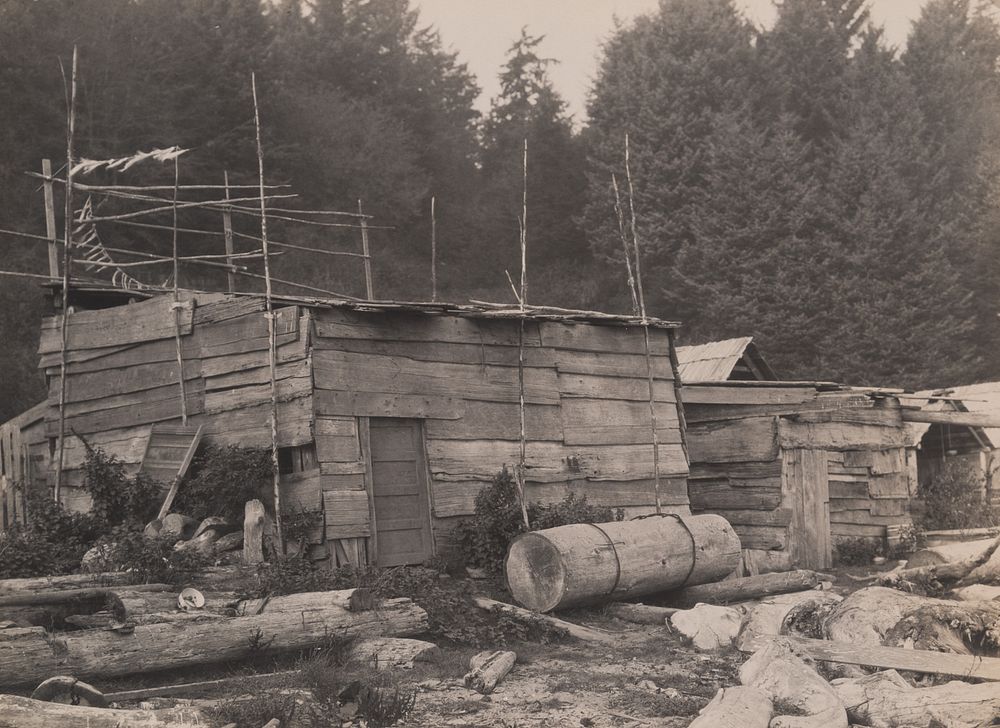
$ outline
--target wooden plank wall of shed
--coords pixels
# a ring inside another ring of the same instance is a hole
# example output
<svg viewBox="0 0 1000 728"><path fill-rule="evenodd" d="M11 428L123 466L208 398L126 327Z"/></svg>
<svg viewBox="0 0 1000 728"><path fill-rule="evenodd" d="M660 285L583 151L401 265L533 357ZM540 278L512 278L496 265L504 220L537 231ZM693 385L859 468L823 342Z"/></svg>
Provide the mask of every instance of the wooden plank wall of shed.
<svg viewBox="0 0 1000 728"><path fill-rule="evenodd" d="M71 317L68 360L66 432L77 431L92 444L137 470L153 423L180 420L180 401L170 296L163 296L127 306L75 314ZM205 425L205 441L220 445L236 444L247 447L270 447L268 341L263 298L229 298L216 294L200 294L187 300L182 313L182 340L189 423ZM311 374L308 343L309 313L294 306L277 309L279 444L286 446L306 445L312 441ZM46 415L46 433L53 439L58 432L59 350L59 316L43 323L40 364L49 378L49 405ZM85 448L78 438L68 434L65 445L63 503L75 510L89 510L91 501L82 488Z"/></svg>
<svg viewBox="0 0 1000 728"><path fill-rule="evenodd" d="M43 402L0 425L0 533L17 523L24 523L25 506L24 501L25 489L38 479L44 482L44 476L47 465L48 445L44 435L44 418L47 405Z"/></svg>
<svg viewBox="0 0 1000 728"><path fill-rule="evenodd" d="M886 526L910 524L907 508L910 476L904 447L905 436L896 400L878 402L849 392L820 393L811 388L684 387L691 468L689 485L692 513L720 513L732 523L747 550L743 564L746 571L786 569L806 561L822 567L832 544L821 534L810 534L801 512L805 503L817 515L828 506L831 541L858 536L884 537ZM827 486L829 503L825 505L823 486Z"/></svg>
<svg viewBox="0 0 1000 728"><path fill-rule="evenodd" d="M503 466L517 463L519 446L517 322L397 313L360 313L344 310L316 311L313 359L314 365L317 452L324 488L362 493L371 486L366 480L365 428L368 416L423 419L435 532L448 531L461 517L473 514L475 495ZM528 498L553 502L572 492L586 494L590 502L625 508L629 514L649 513L655 505L648 391L641 329L531 321L525 329L525 371ZM687 513L686 460L682 449L667 333L653 329L656 406L660 451L662 504L668 509ZM370 515L358 497L351 508L364 523L354 524L357 538L371 533ZM344 534L348 524L333 526L327 513L327 536L333 540ZM346 542L345 550L361 548Z"/></svg>

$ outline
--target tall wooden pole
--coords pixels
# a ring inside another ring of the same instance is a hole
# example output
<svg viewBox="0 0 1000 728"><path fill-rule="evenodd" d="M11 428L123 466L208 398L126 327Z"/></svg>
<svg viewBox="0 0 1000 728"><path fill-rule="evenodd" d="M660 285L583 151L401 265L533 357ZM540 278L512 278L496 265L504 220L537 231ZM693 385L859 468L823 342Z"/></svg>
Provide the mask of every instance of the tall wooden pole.
<svg viewBox="0 0 1000 728"><path fill-rule="evenodd" d="M372 267L369 246L369 241L367 219L364 215L362 207L362 202L359 198L358 203L358 210L361 228L362 246L362 250L364 257L364 267L366 290L366 298L374 301Z"/></svg>
<svg viewBox="0 0 1000 728"><path fill-rule="evenodd" d="M42 172L45 179L43 183L46 221L46 234L49 239L48 254L49 275L56 279L59 275L56 223L54 201L54 183L52 179L52 167L50 159L42 159Z"/></svg>
<svg viewBox="0 0 1000 728"><path fill-rule="evenodd" d="M232 257L234 250L233 238L232 217L231 209L227 206L223 212L223 220L226 260L229 266L233 265L233 261ZM227 280L228 292L232 293L236 290L235 281L235 274L231 267L227 274ZM230 200L230 189L228 177L228 171L224 171L225 199Z"/></svg>
<svg viewBox="0 0 1000 728"><path fill-rule="evenodd" d="M652 361L649 328L644 298L644 293L641 275L641 259L637 233L634 190L630 168L630 157L629 138L626 132L625 139L625 164L630 214L630 222L635 268L635 282L643 333L649 400L649 405L654 472L654 489L656 512L662 513L658 428L656 415L654 370Z"/></svg>
<svg viewBox="0 0 1000 728"><path fill-rule="evenodd" d="M527 209L527 164L528 154L527 139L525 139L523 149L522 207L520 227L521 273L519 298L520 310L518 336L518 372L519 394L519 462L517 472L517 484L523 521L526 529L530 527L526 504L525 470L526 464L525 388L524 381L524 333L526 312L527 280L526 235Z"/></svg>
<svg viewBox="0 0 1000 728"><path fill-rule="evenodd" d="M436 262L437 251L436 228L436 212L435 205L436 199L432 195L430 208L431 216L431 266L432 302L437 302L437 285Z"/></svg>
<svg viewBox="0 0 1000 728"><path fill-rule="evenodd" d="M258 98L255 73L251 74L259 179L259 198L261 218L261 234L265 279L265 289L266 315L269 343L268 353L270 381L270 420L272 445L273 493L277 547L279 553L284 555L283 522L281 506L279 460L278 451L278 432L276 350L276 330L273 305L268 242L265 191L264 163Z"/></svg>
<svg viewBox="0 0 1000 728"><path fill-rule="evenodd" d="M67 381L67 353L69 312L69 288L71 276L73 212L72 194L73 188L74 143L75 127L75 110L77 83L78 49L74 46L67 114L67 159L64 214L65 218L63 275L62 282L62 311L61 336L60 375L57 460L53 496L56 503L60 502L64 458L65 412Z"/></svg>
<svg viewBox="0 0 1000 728"><path fill-rule="evenodd" d="M176 361L178 368L178 380L180 392L182 425L187 425L188 418L181 334L181 312L182 306L179 295L179 267L178 244L178 212L177 208L179 187L179 164L178 157L174 156L174 181L172 223L173 227L172 234L173 279L172 294L172 307L174 315L174 330Z"/></svg>

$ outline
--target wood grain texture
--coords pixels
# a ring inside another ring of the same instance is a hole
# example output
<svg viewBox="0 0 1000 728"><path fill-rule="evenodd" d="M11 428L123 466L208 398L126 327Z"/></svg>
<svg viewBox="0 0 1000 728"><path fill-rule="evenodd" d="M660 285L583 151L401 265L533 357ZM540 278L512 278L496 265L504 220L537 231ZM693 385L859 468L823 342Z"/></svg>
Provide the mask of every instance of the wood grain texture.
<svg viewBox="0 0 1000 728"><path fill-rule="evenodd" d="M70 316L67 328L67 349L89 349L118 346L152 340L173 338L175 330L175 319L183 336L192 333L193 306L184 302L175 317L170 296L159 296L148 300L114 308L75 312ZM38 354L46 354L60 351L62 347L61 332L62 317L57 315L43 319Z"/></svg>
<svg viewBox="0 0 1000 728"><path fill-rule="evenodd" d="M365 491L347 490L323 491L323 501L326 523L326 534L328 539L339 539L351 537L371 536L371 524L368 495Z"/></svg>
<svg viewBox="0 0 1000 728"><path fill-rule="evenodd" d="M506 321L462 318L455 316L429 316L424 314L403 312L364 313L340 309L321 309L316 311L315 328L316 338L351 339L364 339L453 343L466 344L470 342L490 345L517 346L518 338L518 325L516 321ZM524 345L531 347L540 346L537 324L528 322L525 327Z"/></svg>
<svg viewBox="0 0 1000 728"><path fill-rule="evenodd" d="M566 445L617 445L652 444L651 420L648 402L638 402L592 399L564 398L561 407L563 438ZM671 402L656 405L657 433L659 444L680 444L681 440L676 408Z"/></svg>
<svg viewBox="0 0 1000 728"><path fill-rule="evenodd" d="M692 427L687 431L688 450L693 463L763 462L772 462L778 457L777 427L774 417L755 417L741 420Z"/></svg>
<svg viewBox="0 0 1000 728"><path fill-rule="evenodd" d="M350 415L361 417L370 416L388 416L404 418L427 418L456 420L461 418L465 410L465 401L451 397L404 394L393 394L351 391L334 391L317 388L313 394L317 414L327 416L337 416Z"/></svg>
<svg viewBox="0 0 1000 728"><path fill-rule="evenodd" d="M782 448L805 448L835 450L881 450L904 447L908 441L904 428L866 423L838 422L795 422L782 417L779 424L779 435Z"/></svg>
<svg viewBox="0 0 1000 728"><path fill-rule="evenodd" d="M646 357L642 354L625 354L612 350L602 352L588 351L575 351L557 348L554 352L554 364L560 373L569 374L586 374L602 376L645 379L647 375ZM669 356L651 356L654 378L664 380L674 380L673 372Z"/></svg>
<svg viewBox="0 0 1000 728"><path fill-rule="evenodd" d="M630 327L545 322L540 324L541 340L542 345L559 349L599 352L613 352L631 354L644 354L645 350L642 328L638 326ZM650 351L655 356L668 356L670 351L669 337L665 330L650 328Z"/></svg>
<svg viewBox="0 0 1000 728"><path fill-rule="evenodd" d="M425 420L425 431L428 438L442 440L464 440L487 439L519 441L520 434L518 404L509 403L466 401L461 419L448 420L438 419ZM543 441L562 442L564 438L563 431L563 415L560 407L551 405L530 405L525 406L525 428L527 438L532 441Z"/></svg>
<svg viewBox="0 0 1000 728"><path fill-rule="evenodd" d="M576 397L605 400L625 400L639 402L649 402L649 386L646 378L628 378L581 374L570 374L559 372L558 377L558 392L563 398ZM656 380L653 386L655 402L675 403L676 394L672 380Z"/></svg>

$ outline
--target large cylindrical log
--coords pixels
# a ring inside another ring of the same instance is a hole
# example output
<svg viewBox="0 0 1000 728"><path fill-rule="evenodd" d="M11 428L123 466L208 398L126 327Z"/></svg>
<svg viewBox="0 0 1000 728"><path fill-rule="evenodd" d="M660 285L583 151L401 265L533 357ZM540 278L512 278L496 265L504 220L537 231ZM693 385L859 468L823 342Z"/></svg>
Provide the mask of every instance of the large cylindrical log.
<svg viewBox="0 0 1000 728"><path fill-rule="evenodd" d="M988 538L973 541L955 542L933 546L916 551L907 562L906 568L912 568L957 562L976 557L986 551L994 543L995 538Z"/></svg>
<svg viewBox="0 0 1000 728"><path fill-rule="evenodd" d="M689 607L698 603L719 604L728 604L773 595L811 589L819 584L820 578L816 572L807 570L798 570L788 572L764 574L687 587L670 596L671 603L680 606Z"/></svg>
<svg viewBox="0 0 1000 728"><path fill-rule="evenodd" d="M78 728L83 725L89 728L121 728L126 725L130 728L197 728L208 724L208 717L200 710L186 706L157 710L123 710L80 706L48 702L12 695L0 695L0 728Z"/></svg>
<svg viewBox="0 0 1000 728"><path fill-rule="evenodd" d="M599 524L575 524L523 534L511 544L505 564L508 587L517 601L530 609L541 612L593 603L610 599L626 599L718 580L732 573L739 561L741 544L739 538L728 522L719 515L706 514L681 518L669 516Z"/></svg>
<svg viewBox="0 0 1000 728"><path fill-rule="evenodd" d="M140 625L127 634L103 630L85 630L48 636L42 628L10 629L0 630L0 687L39 682L55 674L71 674L78 677L110 677L207 664L312 647L334 635L346 637L385 636L411 636L427 631L427 613L408 599L387 599L377 610L351 612L334 605L293 612L266 611L260 615L202 621Z"/></svg>

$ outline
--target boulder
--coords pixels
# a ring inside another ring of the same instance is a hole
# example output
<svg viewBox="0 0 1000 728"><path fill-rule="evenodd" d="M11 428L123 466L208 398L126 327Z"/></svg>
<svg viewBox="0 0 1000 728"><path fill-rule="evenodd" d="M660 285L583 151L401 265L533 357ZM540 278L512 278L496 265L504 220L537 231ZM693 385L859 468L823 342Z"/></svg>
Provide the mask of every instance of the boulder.
<svg viewBox="0 0 1000 728"><path fill-rule="evenodd" d="M667 622L676 631L690 641L695 648L706 650L731 646L739 633L742 617L740 612L734 608L703 604L697 604L691 609L679 610L668 618Z"/></svg>

